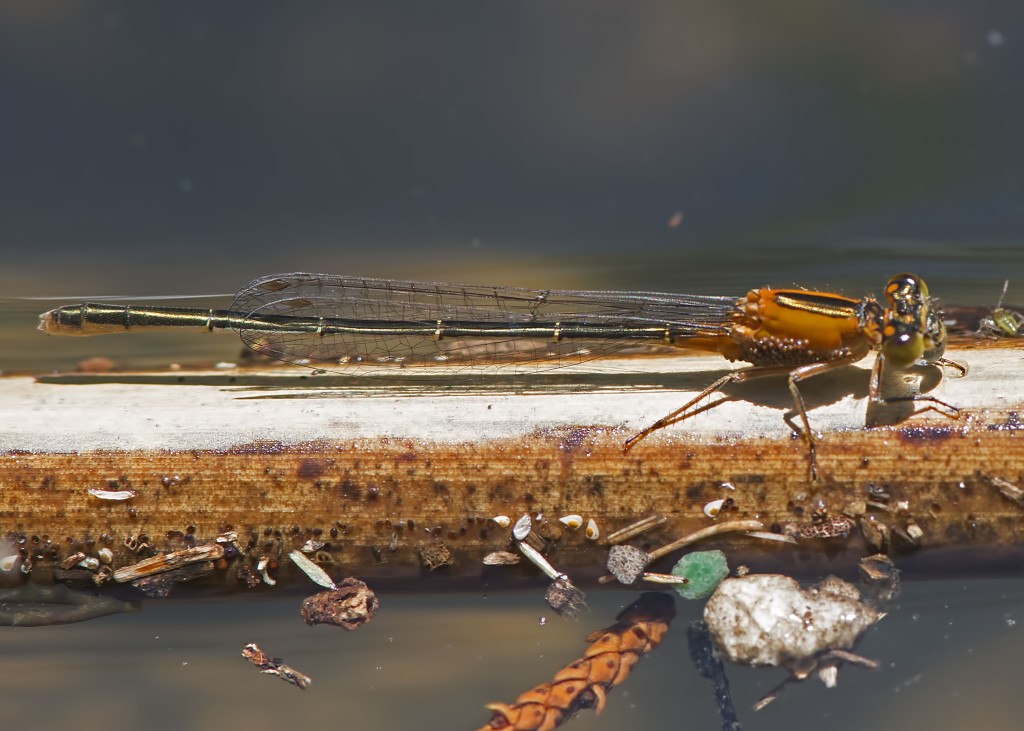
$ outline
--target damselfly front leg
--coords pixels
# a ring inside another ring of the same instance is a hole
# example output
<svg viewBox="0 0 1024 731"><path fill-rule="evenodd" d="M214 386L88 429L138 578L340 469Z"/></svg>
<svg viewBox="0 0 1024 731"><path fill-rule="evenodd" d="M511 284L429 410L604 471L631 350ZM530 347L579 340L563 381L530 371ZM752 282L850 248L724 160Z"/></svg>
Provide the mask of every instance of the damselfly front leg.
<svg viewBox="0 0 1024 731"><path fill-rule="evenodd" d="M941 373L930 378L907 368L890 373L883 357L879 356L873 365L869 387L869 399L866 423L870 427L897 424L909 418L928 412L934 412L953 420L958 419L961 413L959 408L936 397L922 392L933 387L942 377ZM923 367L937 371L940 367L955 370L958 377L965 377L969 371L966 365L942 357L934 363ZM911 406L902 411L893 411L892 407L897 404L925 404L919 408Z"/></svg>

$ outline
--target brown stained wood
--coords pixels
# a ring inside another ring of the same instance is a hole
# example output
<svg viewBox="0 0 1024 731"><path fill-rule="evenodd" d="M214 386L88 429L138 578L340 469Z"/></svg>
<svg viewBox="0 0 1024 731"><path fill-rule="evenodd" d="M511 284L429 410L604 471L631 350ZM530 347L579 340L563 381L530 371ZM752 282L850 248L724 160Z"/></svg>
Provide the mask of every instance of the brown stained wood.
<svg viewBox="0 0 1024 731"><path fill-rule="evenodd" d="M128 384L111 386L59 385L0 379L0 387L11 386L7 431L0 435L0 534L25 551L54 557L34 560L33 576L53 575L61 559L81 549L91 557L104 545L114 550L113 569L133 564L155 551L174 551L206 543L232 529L252 569L266 555L277 581L308 581L286 556L309 541L326 542L318 557L334 579L355 575L366 580L427 576L421 553L439 542L450 551L454 562L429 573L432 587L446 580L537 576L531 565L484 567L483 555L509 549L511 529L491 522L493 516L544 515L533 529L545 539L548 558L575 579L602 575L607 551L603 537L653 513L663 514L667 521L630 543L650 550L712 523L702 509L711 499L734 498L717 520L760 519L768 532L798 528L825 514L853 518L851 536L801 542L796 548L734 535L714 539L747 555L789 560L819 554L845 561L869 553L858 521L864 511L889 529L894 554L937 548L1015 549L1024 543L1024 508L1006 497L990 478L1024 487L1024 425L1018 420L1020 351L1005 351L989 365L983 349L964 352L973 369L967 378L943 378L940 398L969 407L958 421L919 415L899 426L864 429L864 400L846 399L812 409L811 423L822 430L818 448L819 482L808 480L806 445L783 426L777 381L732 397L728 404L651 438L624 454L621 442L641 423L686 396L669 392L648 405L641 395L597 392L541 394L521 390L420 393L385 400L379 393L318 394L308 399L196 386ZM151 442L196 445L186 449L96 447L139 437L124 424L153 422ZM557 522L566 513L595 519L603 538L595 542ZM668 374L694 388L707 381L706 361L682 361L696 373ZM289 442L288 412L296 428L321 429L330 436ZM89 495L89 488L136 491L133 500L107 501ZM225 559L216 571L226 589L242 587ZM278 426L281 439L252 439L252 426ZM604 405L584 423L573 416L596 402ZM677 559L672 554L651 568L665 570ZM865 372L852 368L851 383Z"/></svg>
<svg viewBox="0 0 1024 731"><path fill-rule="evenodd" d="M86 540L110 536L117 567L138 560L123 544L124 537L143 535L159 550L180 550L191 535L198 542L210 541L226 530L237 530L243 547L278 557L281 571L291 570L285 555L311 537L325 541L343 573L363 577L420 575L419 546L443 541L458 559L444 570L453 576L481 575L483 554L508 547L510 531L488 521L491 516L541 512L547 522L569 512L594 518L605 534L656 511L669 520L642 540L653 546L707 525L702 505L723 495L733 497L736 505L719 519L759 518L769 527L808 521L819 502L831 513L862 511L869 485L886 486L892 507L907 500L907 514L875 513L903 530L910 518L923 529L922 547L1016 544L1024 539L1024 512L978 474L982 473L1020 482L1024 460L1024 433L1012 422L968 427L935 426L865 431L823 439L819 456L823 479L814 485L807 480L805 454L798 440L740 440L708 445L678 438L655 440L624 456L619 435L582 428L533 436L519 443L498 441L440 446L406 440L365 440L356 445L318 443L289 447L262 443L229 451L63 454L8 454L0 457L0 519L4 533L50 538L63 555ZM561 570L601 571L605 553L579 531L562 530L550 555ZM103 503L89 496L83 485L103 483L112 476L138 496L128 503Z"/></svg>

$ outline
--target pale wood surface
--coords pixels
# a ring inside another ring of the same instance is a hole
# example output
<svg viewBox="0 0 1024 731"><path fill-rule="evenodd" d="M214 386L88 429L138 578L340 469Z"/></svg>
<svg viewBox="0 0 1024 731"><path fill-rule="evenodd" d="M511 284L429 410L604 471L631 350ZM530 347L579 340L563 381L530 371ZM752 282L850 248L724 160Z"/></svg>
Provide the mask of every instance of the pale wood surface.
<svg viewBox="0 0 1024 731"><path fill-rule="evenodd" d="M314 535L328 542L339 572L368 576L411 576L421 573L419 550L443 542L457 561L433 575L479 577L483 553L509 548L509 532L487 520L496 515L544 514L553 561L584 574L601 574L606 548L571 530L556 538L556 517L572 513L594 519L604 534L651 513L664 513L669 521L639 541L653 547L710 523L702 508L712 499L732 497L736 506L721 518L760 518L767 528L806 524L818 503L832 515L862 513L870 485L885 487L893 509L905 499L906 510L870 512L902 534L911 522L923 529L922 546L1014 546L1022 542L1024 508L1002 496L981 474L1020 484L1024 476L1024 432L1014 416L1024 407L1021 348L981 347L949 353L971 367L967 378L944 377L931 394L964 410L957 422L933 413L916 416L899 426L865 429L867 367L846 368L805 386L812 426L820 434L818 482L808 480L806 450L782 419L791 402L783 380L775 379L729 387L728 401L622 452L622 439L686 400L729 367L717 357L641 358L593 364L579 373L566 369L507 377L456 374L423 383L413 368L376 379L323 375L288 369L65 376L41 382L17 377L0 379L0 532L48 539L65 554L88 539L109 540L120 566L132 560L123 539L145 533L154 549L182 548L190 527L197 542L207 541L230 526L246 538L257 535L250 552L282 555ZM812 549L856 557L867 550L857 528L848 539L806 542L797 549L735 537L730 544L777 556ZM132 501L108 504L88 495L88 488L135 489ZM917 550L896 536L893 550Z"/></svg>

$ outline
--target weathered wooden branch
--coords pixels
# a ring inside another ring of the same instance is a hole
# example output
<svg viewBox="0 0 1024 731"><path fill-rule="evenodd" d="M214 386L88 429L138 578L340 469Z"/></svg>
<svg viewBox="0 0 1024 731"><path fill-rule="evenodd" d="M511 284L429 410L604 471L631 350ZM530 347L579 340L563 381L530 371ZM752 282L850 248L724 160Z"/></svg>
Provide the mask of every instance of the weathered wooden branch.
<svg viewBox="0 0 1024 731"><path fill-rule="evenodd" d="M419 576L446 548L452 559L432 577L531 576L530 568L484 567L483 555L510 547L510 531L491 520L495 516L543 515L536 527L554 564L575 577L602 574L606 548L557 522L566 513L594 520L603 536L654 513L667 519L633 543L652 549L712 523L703 506L719 498L733 499L718 519L759 519L769 531L809 534L812 526L848 524L848 537L802 538L797 548L736 535L715 540L757 554L864 553L872 542L895 552L934 547L1009 547L1024 543L1024 510L1004 485L1024 487L1024 425L1017 418L1024 402L1022 349L992 346L957 349L948 355L971 366L965 378L945 376L930 394L963 410L958 421L930 412L896 425L865 429L866 369L854 367L813 380L803 388L818 441L819 481L809 481L806 445L781 418L791 404L784 380L774 379L729 388L723 403L645 440L624 454L623 439L683 402L727 368L723 360L705 358L646 358L593 365L583 374L565 369L510 377L459 375L423 379L417 369L397 370L375 377L315 376L291 370L82 375L0 379L0 532L27 555L41 553L32 563L34 576L60 573L59 560L79 549L92 557L104 545L114 551L113 568L127 566L154 552L186 549L233 530L248 561L268 556L274 577L300 576L286 556L304 545L334 576L355 575L368 580ZM113 502L91 495L88 490L134 491L133 498ZM238 586L233 569L220 562L226 586ZM876 411L870 418L883 421L894 416Z"/></svg>

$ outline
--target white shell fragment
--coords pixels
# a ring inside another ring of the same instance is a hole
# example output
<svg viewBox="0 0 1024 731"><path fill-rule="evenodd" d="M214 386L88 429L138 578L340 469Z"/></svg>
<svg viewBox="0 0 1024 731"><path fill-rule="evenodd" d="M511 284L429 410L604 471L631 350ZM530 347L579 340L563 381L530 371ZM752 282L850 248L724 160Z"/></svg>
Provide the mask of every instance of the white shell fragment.
<svg viewBox="0 0 1024 731"><path fill-rule="evenodd" d="M837 683L837 679L838 667L834 665L830 665L821 668L819 671L819 678L827 688L834 688Z"/></svg>
<svg viewBox="0 0 1024 731"><path fill-rule="evenodd" d="M109 548L103 547L97 552L97 556L100 562L104 564L110 564L113 559L113 551Z"/></svg>
<svg viewBox="0 0 1024 731"><path fill-rule="evenodd" d="M136 490L109 490L90 488L88 494L101 500L114 501L124 501L136 498Z"/></svg>
<svg viewBox="0 0 1024 731"><path fill-rule="evenodd" d="M305 542L301 548L302 553L311 554L316 552L323 548L327 542L310 539Z"/></svg>
<svg viewBox="0 0 1024 731"><path fill-rule="evenodd" d="M597 540L601 534L596 521L592 518L587 521L585 532L585 537L590 540Z"/></svg>
<svg viewBox="0 0 1024 731"><path fill-rule="evenodd" d="M560 522L570 529L575 530L583 526L583 517L577 514L570 514L559 518L559 522Z"/></svg>
<svg viewBox="0 0 1024 731"><path fill-rule="evenodd" d="M705 515L710 518L716 518L719 514L725 501L724 499L719 499L708 502L703 509Z"/></svg>
<svg viewBox="0 0 1024 731"><path fill-rule="evenodd" d="M17 554L13 554L0 558L0 571L9 572L13 570L19 557Z"/></svg>
<svg viewBox="0 0 1024 731"><path fill-rule="evenodd" d="M271 586L276 585L276 580L269 576L268 571L269 561L270 561L269 557L264 555L259 558L257 565L257 571L261 574L263 582Z"/></svg>
<svg viewBox="0 0 1024 731"><path fill-rule="evenodd" d="M516 540L522 541L528 536L532 528L532 522L530 517L528 514L524 514L515 524L513 528L513 535Z"/></svg>
<svg viewBox="0 0 1024 731"><path fill-rule="evenodd" d="M500 527L505 528L509 527L511 524L511 520L508 516L504 515L498 515L491 518L494 523Z"/></svg>
<svg viewBox="0 0 1024 731"><path fill-rule="evenodd" d="M77 565L88 570L93 571L97 570L100 566L100 562L98 558L94 557L86 557L80 561Z"/></svg>
<svg viewBox="0 0 1024 731"><path fill-rule="evenodd" d="M883 616L860 599L856 588L832 576L816 589L804 590L793 578L771 574L753 574L740 578L728 578L721 583L705 607L704 618L716 647L729 661L750 665L776 665L796 670L812 662L819 653L852 648L862 633Z"/></svg>
<svg viewBox="0 0 1024 731"><path fill-rule="evenodd" d="M520 557L516 554L505 551L498 551L487 554L482 560L484 565L513 565L519 563Z"/></svg>
<svg viewBox="0 0 1024 731"><path fill-rule="evenodd" d="M337 586L330 577L323 569L308 558L300 551L294 550L289 553L289 558L315 583L321 586L332 590L336 590Z"/></svg>

